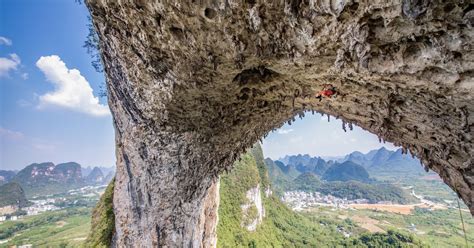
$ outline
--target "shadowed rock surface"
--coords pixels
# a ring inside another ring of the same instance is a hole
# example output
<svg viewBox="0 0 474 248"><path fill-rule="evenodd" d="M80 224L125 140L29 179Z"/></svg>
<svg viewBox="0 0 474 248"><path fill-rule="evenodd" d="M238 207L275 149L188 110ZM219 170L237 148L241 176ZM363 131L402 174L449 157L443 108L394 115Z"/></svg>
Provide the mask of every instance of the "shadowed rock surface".
<svg viewBox="0 0 474 248"><path fill-rule="evenodd" d="M200 247L214 233L204 231L216 222L202 214L210 204L204 204L208 190L222 171L229 169L239 154L269 132L308 110L334 115L350 125L355 124L386 140L402 146L421 159L424 165L436 172L455 190L474 213L474 155L473 134L474 60L473 43L474 7L466 1L421 1L407 0L377 1L223 1L134 1L88 0L87 4L100 39L100 45L116 132L117 170L114 193L115 232L114 241L115 246L137 246ZM339 90L338 98L319 101L312 96L328 82Z"/></svg>

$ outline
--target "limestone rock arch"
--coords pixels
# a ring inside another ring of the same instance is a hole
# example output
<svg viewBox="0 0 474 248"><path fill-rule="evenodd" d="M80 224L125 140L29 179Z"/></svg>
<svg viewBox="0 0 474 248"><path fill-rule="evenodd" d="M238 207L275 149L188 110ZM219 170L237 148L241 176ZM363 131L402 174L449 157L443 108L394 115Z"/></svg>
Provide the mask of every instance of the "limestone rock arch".
<svg viewBox="0 0 474 248"><path fill-rule="evenodd" d="M139 246L196 247L209 245L214 218L206 218L208 190L221 172L229 169L239 154L269 132L308 110L329 114L358 125L383 139L404 147L420 158L427 167L438 173L451 188L456 191L474 214L473 116L474 76L474 5L468 1L388 0L363 1L351 0L279 0L275 1L255 0L240 1L230 0L200 1L88 0L87 4L99 37L116 134L117 173L114 195L116 230L114 246ZM333 100L317 101L312 95L326 82L339 88L340 96Z"/></svg>

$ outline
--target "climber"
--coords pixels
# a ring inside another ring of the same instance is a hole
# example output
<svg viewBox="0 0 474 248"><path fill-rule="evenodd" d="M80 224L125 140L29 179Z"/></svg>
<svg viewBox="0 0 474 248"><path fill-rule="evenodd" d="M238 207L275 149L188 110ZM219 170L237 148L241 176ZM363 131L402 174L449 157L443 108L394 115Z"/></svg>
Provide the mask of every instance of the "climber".
<svg viewBox="0 0 474 248"><path fill-rule="evenodd" d="M329 84L324 84L323 87L323 89L317 93L315 97L321 101L323 97L329 98L338 96L337 95L337 92L335 87L333 85Z"/></svg>

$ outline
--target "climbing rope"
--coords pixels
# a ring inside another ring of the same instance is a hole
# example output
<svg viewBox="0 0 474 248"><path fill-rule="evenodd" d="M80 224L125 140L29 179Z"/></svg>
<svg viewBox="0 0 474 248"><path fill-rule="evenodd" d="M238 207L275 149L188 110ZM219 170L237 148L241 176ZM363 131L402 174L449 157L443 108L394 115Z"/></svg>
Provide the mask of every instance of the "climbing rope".
<svg viewBox="0 0 474 248"><path fill-rule="evenodd" d="M464 237L466 245L466 248L470 248L468 246L467 236L466 234L464 222L462 214L460 205L459 198L457 198L458 207L461 221L462 225L463 233L464 233Z"/></svg>

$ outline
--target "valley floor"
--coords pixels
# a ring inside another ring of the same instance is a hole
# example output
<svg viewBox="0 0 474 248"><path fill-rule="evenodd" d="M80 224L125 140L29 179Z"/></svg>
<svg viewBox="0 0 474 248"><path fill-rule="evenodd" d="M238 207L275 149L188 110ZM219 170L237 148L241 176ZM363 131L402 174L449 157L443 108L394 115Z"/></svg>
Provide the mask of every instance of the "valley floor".
<svg viewBox="0 0 474 248"><path fill-rule="evenodd" d="M416 237L432 247L466 247L458 209L448 209L431 211L421 208L415 208L410 214L366 209L336 209L329 207L315 207L304 211L304 215L315 216L325 216L331 219L341 220L347 223L352 223L372 233L379 232L385 232L393 229L411 233ZM465 223L465 227L469 244L474 244L474 219L465 211L463 215Z"/></svg>
<svg viewBox="0 0 474 248"><path fill-rule="evenodd" d="M402 214L384 211L364 209L336 209L329 207L316 207L300 212L316 222L324 222L321 216L333 223L343 223L338 231L347 237L358 235L366 230L372 233L377 232L384 232L393 229L411 233L432 247L466 247L460 223L458 209L451 209L428 211L416 208L411 214ZM70 208L65 210L46 212L36 216L26 217L20 220L0 223L0 234L4 235L8 232L12 232L12 237L0 240L0 248L31 244L35 247L80 247L88 235L90 228L90 208ZM464 211L465 226L469 244L474 243L474 218ZM353 226L357 228L347 228Z"/></svg>
<svg viewBox="0 0 474 248"><path fill-rule="evenodd" d="M432 173L408 176L395 173L377 173L377 179L393 183L407 190L411 190L411 195L418 199L420 203L404 204L380 203L373 204L363 203L355 203L351 201L329 198L325 196L313 197L310 204L303 199L295 197L288 199L282 198L291 208L305 215L318 217L323 216L335 220L339 220L356 225L371 233L384 232L391 230L399 230L413 235L432 247L466 247L459 210L463 214L464 223L468 244L474 244L474 220L467 207L461 202L461 209L458 208L457 197L453 191L441 181L437 175ZM347 232L348 237L358 234Z"/></svg>
<svg viewBox="0 0 474 248"><path fill-rule="evenodd" d="M373 233L378 232L385 232L392 229L410 233L432 247L465 247L465 243L459 217L458 209L451 208L432 210L405 205L408 209L401 210L392 205L396 210L390 209L390 205L378 206L382 204L367 204L366 208L379 208L377 209L366 209L362 204L358 204L361 208L335 208L331 206L319 206L308 208L300 212L316 224L324 225L325 221L332 227L337 227L336 232L347 238L359 235L365 231ZM79 247L85 240L89 232L91 211L91 207L70 207L65 209L45 212L34 216L30 216L14 221L0 222L0 235L9 237L0 241L0 248L30 244L34 247ZM463 212L468 240L470 244L474 243L474 220L468 212Z"/></svg>
<svg viewBox="0 0 474 248"><path fill-rule="evenodd" d="M32 247L78 247L85 241L90 229L90 225L91 209L82 207L74 207L67 209L47 212L34 216L28 216L19 220L0 223L0 235L9 237L5 239L0 239L0 248L25 245L32 245Z"/></svg>

